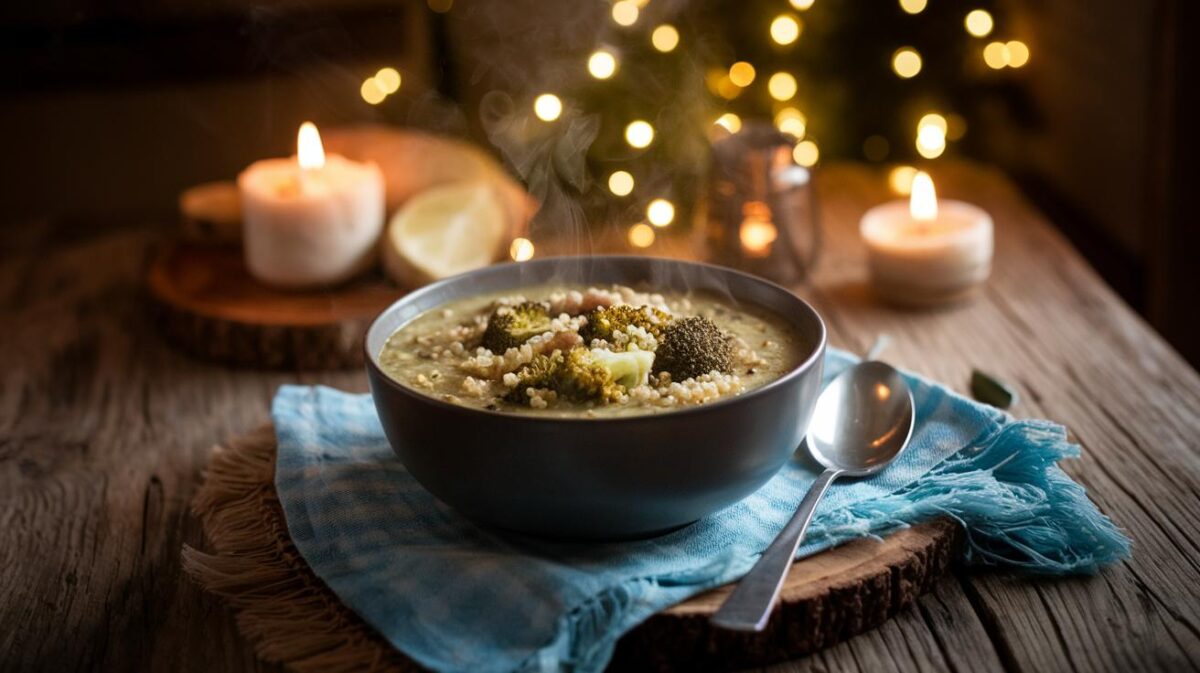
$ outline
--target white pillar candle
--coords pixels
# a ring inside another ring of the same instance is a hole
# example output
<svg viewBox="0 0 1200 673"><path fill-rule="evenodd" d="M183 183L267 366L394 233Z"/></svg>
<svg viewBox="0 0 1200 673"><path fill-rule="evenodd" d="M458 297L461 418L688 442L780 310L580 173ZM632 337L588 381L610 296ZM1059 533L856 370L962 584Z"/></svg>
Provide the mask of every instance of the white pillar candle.
<svg viewBox="0 0 1200 673"><path fill-rule="evenodd" d="M922 171L914 176L910 201L893 201L870 209L861 219L860 232L867 246L870 275L876 291L885 299L907 305L929 305L952 301L965 297L986 280L990 273L993 250L993 221L985 211L966 202L937 199L932 180Z"/></svg>
<svg viewBox="0 0 1200 673"><path fill-rule="evenodd" d="M264 283L285 288L307 288L342 282L365 270L375 262L384 220L384 180L379 167L372 163L359 163L334 154L326 156L316 127L307 121L299 130L296 157L263 160L254 163L239 175L238 184L242 199L244 258L250 273Z"/></svg>

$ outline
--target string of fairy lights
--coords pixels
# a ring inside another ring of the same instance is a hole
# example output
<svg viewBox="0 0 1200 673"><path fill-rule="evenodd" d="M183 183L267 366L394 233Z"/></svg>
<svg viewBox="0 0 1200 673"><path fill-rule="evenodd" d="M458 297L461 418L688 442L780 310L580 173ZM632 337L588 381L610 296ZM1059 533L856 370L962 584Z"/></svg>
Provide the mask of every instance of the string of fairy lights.
<svg viewBox="0 0 1200 673"><path fill-rule="evenodd" d="M820 161L821 151L815 138L810 136L809 120L796 101L801 86L795 74L782 67L763 74L750 60L738 60L725 67L709 67L703 74L705 86L715 101L731 101L760 85L773 103L773 124L793 140L792 158L800 166L813 167ZM971 8L963 13L962 27L971 38L981 41L975 53L989 69L1023 68L1030 60L1030 48L1020 40L987 40L997 32L996 19L984 8ZM912 136L913 148L922 159L933 160L942 156L948 145L966 134L966 120L957 113L931 110L919 118ZM805 27L804 13L818 0L777 0L781 10L762 24L763 37L779 48L788 48L802 40ZM626 239L633 248L648 248L656 242L656 230L670 226L676 219L676 205L665 195L646 195L643 220L629 226ZM371 105L379 105L400 89L402 78L397 69L385 66L364 80L360 89L361 99ZM589 53L582 64L590 77L600 83L612 80L623 68L619 51L603 44ZM893 51L889 62L892 73L901 80L910 80L920 74L926 65L918 48L902 44ZM650 0L614 0L609 17L615 26L628 31L643 23ZM654 50L666 55L687 44L679 26L665 22L650 26L645 34ZM637 118L625 122L622 137L630 149L643 151L655 143L659 133L650 120ZM557 92L545 91L532 96L532 113L541 123L554 124L563 116L564 102ZM623 200L633 196L638 183L630 169L616 168L601 181L611 195ZM904 164L892 167L887 178L890 186L897 194L908 195L916 167ZM882 135L870 135L861 145L866 158L877 161L888 155L889 143ZM744 120L733 111L723 111L712 120L713 128L732 135L740 132ZM533 257L534 243L524 238L513 241L510 253L518 261ZM928 0L897 0L902 12L915 16L927 10ZM452 11L454 0L426 0L430 10L440 13Z"/></svg>

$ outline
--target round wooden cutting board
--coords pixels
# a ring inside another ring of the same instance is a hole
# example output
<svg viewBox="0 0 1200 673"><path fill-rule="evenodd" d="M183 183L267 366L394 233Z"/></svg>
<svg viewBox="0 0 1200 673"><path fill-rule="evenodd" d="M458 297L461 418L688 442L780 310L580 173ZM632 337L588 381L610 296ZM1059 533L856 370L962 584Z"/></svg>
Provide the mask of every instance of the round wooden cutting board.
<svg viewBox="0 0 1200 673"><path fill-rule="evenodd" d="M309 291L284 291L265 286L250 276L244 265L240 249L203 246L179 242L162 248L151 263L147 278L148 291L159 313L160 324L169 338L190 353L204 359L241 366L264 368L331 369L359 366L363 361L363 336L372 319L404 293L380 274L369 275L338 287Z"/></svg>
<svg viewBox="0 0 1200 673"><path fill-rule="evenodd" d="M651 617L620 640L610 671L640 670L725 671L786 660L812 653L875 627L910 605L945 573L959 554L962 541L961 528L950 520L940 519L894 532L881 541L863 538L796 562L787 576L779 604L766 629L760 633L734 632L713 627L708 620L732 590L732 586L720 587Z"/></svg>
<svg viewBox="0 0 1200 673"><path fill-rule="evenodd" d="M310 570L291 542L274 487L275 439L273 428L268 426L225 443L216 449L193 505L215 550L211 554L188 548L184 552L184 568L209 590L225 598L239 613L238 623L265 659L307 671L314 662L338 661L350 669L359 664L381 671L422 671L346 607ZM790 571L777 609L764 633L727 632L710 626L709 618L732 588L721 587L653 616L620 639L610 670L693 671L734 670L799 657L871 629L910 605L952 565L963 539L959 527L949 520L937 520L895 532L882 540L861 539L797 562ZM328 642L327 650L314 645L289 654L290 647L275 647L271 643ZM286 602L293 618L280 622L281 601ZM291 605L289 596L308 597L298 605ZM261 578L275 577L266 588Z"/></svg>

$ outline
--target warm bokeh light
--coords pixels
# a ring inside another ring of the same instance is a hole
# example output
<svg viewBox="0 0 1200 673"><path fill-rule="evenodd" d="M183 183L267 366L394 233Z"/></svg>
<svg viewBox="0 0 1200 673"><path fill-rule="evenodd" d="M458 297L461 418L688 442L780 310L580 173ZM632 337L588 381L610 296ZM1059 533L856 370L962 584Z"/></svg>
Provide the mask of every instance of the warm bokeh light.
<svg viewBox="0 0 1200 673"><path fill-rule="evenodd" d="M964 137L967 131L967 122L963 116L955 113L951 113L946 117L947 121L947 126L946 135L948 140L955 141L959 140Z"/></svg>
<svg viewBox="0 0 1200 673"><path fill-rule="evenodd" d="M398 91L401 85L401 75L395 68L389 67L384 67L377 71L374 78L377 84L384 94L390 95Z"/></svg>
<svg viewBox="0 0 1200 673"><path fill-rule="evenodd" d="M770 34L772 38L777 44L784 45L789 45L795 42L798 38L802 29L802 25L797 18L786 14L782 14L774 18L770 26Z"/></svg>
<svg viewBox="0 0 1200 673"><path fill-rule="evenodd" d="M721 115L714 123L726 129L731 133L737 133L742 128L742 120L737 114L730 112Z"/></svg>
<svg viewBox="0 0 1200 673"><path fill-rule="evenodd" d="M888 179L889 186L896 194L903 195L908 195L911 193L912 183L917 171L913 166L905 165L900 165L895 167L889 172Z"/></svg>
<svg viewBox="0 0 1200 673"><path fill-rule="evenodd" d="M714 94L728 100L736 99L744 90L730 78L729 71L719 68L712 68L706 72L705 82L708 89ZM743 72L735 65L729 70L737 70L740 77L745 77L747 73ZM749 73L752 80L754 71L752 66L745 64L750 68Z"/></svg>
<svg viewBox="0 0 1200 673"><path fill-rule="evenodd" d="M939 113L931 112L921 117L917 125L916 147L921 156L931 159L940 156L946 148L946 136L949 125L946 118Z"/></svg>
<svg viewBox="0 0 1200 673"><path fill-rule="evenodd" d="M945 151L946 145L946 138L943 129L930 125L919 129L916 140L916 149L921 156L927 159L933 159L938 157Z"/></svg>
<svg viewBox="0 0 1200 673"><path fill-rule="evenodd" d="M646 248L652 245L657 237L654 228L644 223L637 223L630 227L628 234L628 241L633 247L642 248Z"/></svg>
<svg viewBox="0 0 1200 673"><path fill-rule="evenodd" d="M1008 48L1004 43L998 42L990 42L983 50L983 57L985 62L990 68L997 69L1001 69L1008 65L1009 59L1009 52Z"/></svg>
<svg viewBox="0 0 1200 673"><path fill-rule="evenodd" d="M732 100L740 95L743 89L732 81L728 74L722 74L716 84L716 93L727 100Z"/></svg>
<svg viewBox="0 0 1200 673"><path fill-rule="evenodd" d="M360 94L363 100L372 105L376 105L382 102L386 97L386 93L383 91L375 77L370 77L363 82L360 88Z"/></svg>
<svg viewBox="0 0 1200 673"><path fill-rule="evenodd" d="M616 171L609 176L608 183L609 190L615 195L620 196L628 196L633 190L635 183L633 176L628 171Z"/></svg>
<svg viewBox="0 0 1200 673"><path fill-rule="evenodd" d="M991 33L994 26L994 22L990 13L982 9L976 9L968 13L965 18L964 22L967 32L973 36L978 37L984 37Z"/></svg>
<svg viewBox="0 0 1200 673"><path fill-rule="evenodd" d="M297 139L297 157L300 168L306 170L318 170L324 167L326 158L318 128L312 122L306 121L299 128Z"/></svg>
<svg viewBox="0 0 1200 673"><path fill-rule="evenodd" d="M609 78L616 72L617 66L617 61L615 55L611 52L603 48L592 53L588 60L587 68L589 72L594 78L603 80Z"/></svg>
<svg viewBox="0 0 1200 673"><path fill-rule="evenodd" d="M648 221L655 226L662 227L669 225L674 220L675 214L675 210L674 206L669 200L658 198L653 200L648 204L646 212Z"/></svg>
<svg viewBox="0 0 1200 673"><path fill-rule="evenodd" d="M892 67L894 71L899 77L907 79L915 76L920 72L922 65L922 61L918 52L914 49L910 47L904 47L899 49L893 54L892 61Z"/></svg>
<svg viewBox="0 0 1200 673"><path fill-rule="evenodd" d="M735 85L739 87L747 87L752 83L756 75L756 71L750 63L744 61L740 61L733 64L730 68L728 74L729 80Z"/></svg>
<svg viewBox="0 0 1200 673"><path fill-rule="evenodd" d="M790 0L790 4L797 10L804 11L812 7L814 3L814 0Z"/></svg>
<svg viewBox="0 0 1200 673"><path fill-rule="evenodd" d="M871 135L864 140L862 147L863 154L869 161L880 162L886 159L890 151L890 144L886 138L880 135Z"/></svg>
<svg viewBox="0 0 1200 673"><path fill-rule="evenodd" d="M1030 57L1030 53L1026 44L1018 40L1014 40L1008 42L1005 46L1008 53L1007 65L1014 68L1019 68L1025 65L1028 61Z"/></svg>
<svg viewBox="0 0 1200 673"><path fill-rule="evenodd" d="M633 0L618 0L612 7L612 19L618 24L626 27L631 26L636 23L639 17L639 8L637 3Z"/></svg>
<svg viewBox="0 0 1200 673"><path fill-rule="evenodd" d="M775 124L780 131L791 134L798 140L803 139L806 133L806 119L802 113L797 109L793 107L785 107L776 114L774 120Z"/></svg>
<svg viewBox="0 0 1200 673"><path fill-rule="evenodd" d="M439 13L444 13L449 12L453 4L453 0L427 0L428 7L433 11Z"/></svg>
<svg viewBox="0 0 1200 673"><path fill-rule="evenodd" d="M1030 56L1029 48L1023 41L1013 40L1006 43L998 42L992 42L985 46L983 53L983 57L986 64L993 69L1000 69L1007 67L1020 68L1028 63Z"/></svg>
<svg viewBox="0 0 1200 673"><path fill-rule="evenodd" d="M772 246L778 235L777 229L769 218L770 209L760 201L746 204L746 214L739 228L739 240L745 253L751 257L765 257L769 255Z"/></svg>
<svg viewBox="0 0 1200 673"><path fill-rule="evenodd" d="M795 77L786 72L777 72L771 76L768 82L768 91L774 100L783 101L789 100L795 96L797 92L797 83Z"/></svg>
<svg viewBox="0 0 1200 673"><path fill-rule="evenodd" d="M930 126L935 127L940 130L941 134L946 134L948 127L947 119L934 111L923 116L919 121L917 127L918 133L923 129Z"/></svg>
<svg viewBox="0 0 1200 673"><path fill-rule="evenodd" d="M930 176L923 171L917 171L914 175L912 180L910 202L910 213L913 219L920 221L932 221L937 219L938 213L938 205L934 185Z"/></svg>
<svg viewBox="0 0 1200 673"><path fill-rule="evenodd" d="M927 7L927 0L899 0L900 6L904 12L913 15L920 13Z"/></svg>
<svg viewBox="0 0 1200 673"><path fill-rule="evenodd" d="M532 242L528 239L519 237L514 239L511 244L509 252L510 256L514 261L521 262L531 259L534 255L535 250Z"/></svg>
<svg viewBox="0 0 1200 673"><path fill-rule="evenodd" d="M676 28L669 24L663 24L654 29L651 35L651 41L653 46L659 51L664 53L673 51L678 45L680 40L679 34Z"/></svg>
<svg viewBox="0 0 1200 673"><path fill-rule="evenodd" d="M819 158L819 149L815 142L808 140L804 140L796 145L793 150L793 157L796 163L805 167L811 167L815 165Z"/></svg>
<svg viewBox="0 0 1200 673"><path fill-rule="evenodd" d="M705 78L705 84L709 91L715 95L719 94L720 83L723 78L727 78L727 71L720 68L710 68L706 71Z"/></svg>
<svg viewBox="0 0 1200 673"><path fill-rule="evenodd" d="M650 145L653 141L655 133L653 127L647 122L643 120L636 120L627 125L625 129L625 138L628 144L635 148L644 148Z"/></svg>
<svg viewBox="0 0 1200 673"><path fill-rule="evenodd" d="M537 96L534 102L534 112L539 119L549 122L558 119L562 111L562 105L561 101L556 95L547 93Z"/></svg>

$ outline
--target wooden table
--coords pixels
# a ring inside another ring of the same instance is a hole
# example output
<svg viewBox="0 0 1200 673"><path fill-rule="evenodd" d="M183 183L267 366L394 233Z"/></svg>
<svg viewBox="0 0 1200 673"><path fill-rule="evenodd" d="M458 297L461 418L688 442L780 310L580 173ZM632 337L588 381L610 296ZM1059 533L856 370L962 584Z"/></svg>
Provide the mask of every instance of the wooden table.
<svg viewBox="0 0 1200 673"><path fill-rule="evenodd" d="M826 316L833 345L862 351L880 331L893 335L892 361L963 389L974 365L1014 383L1023 395L1017 415L1045 417L1066 424L1084 448L1084 456L1064 467L1134 540L1134 559L1089 578L1032 579L1005 572L956 571L910 609L877 629L803 660L777 665L772 671L1180 670L1200 667L1200 377L1128 309L1000 173L968 165L944 164L934 176L943 194L974 200L996 216L997 256L993 279L978 302L938 312L903 312L873 303L864 285L863 252L857 244L856 223L864 208L887 198L883 172L852 166L829 166L819 180L828 242L812 286L796 289ZM203 547L199 526L187 510L213 442L263 423L274 388L285 382L323 383L351 390L366 390L362 372L306 374L233 370L192 361L162 342L140 290L141 272L162 228L42 222L7 228L0 236L0 368L0 670L252 670L265 668L238 633L230 612L182 575L179 554L184 542Z"/></svg>

